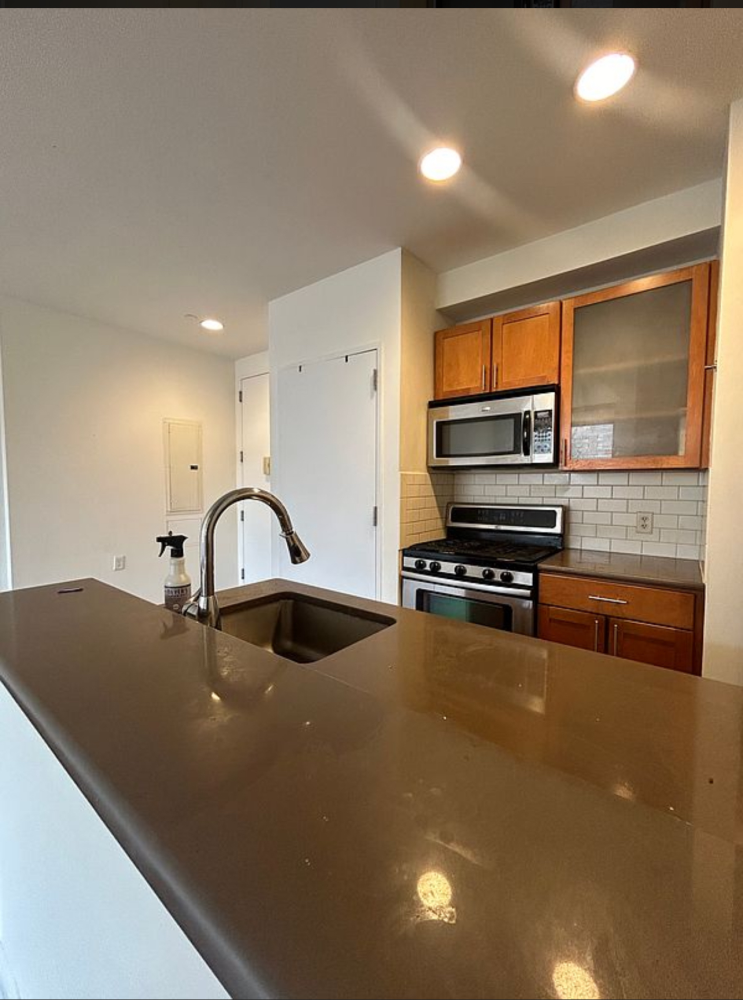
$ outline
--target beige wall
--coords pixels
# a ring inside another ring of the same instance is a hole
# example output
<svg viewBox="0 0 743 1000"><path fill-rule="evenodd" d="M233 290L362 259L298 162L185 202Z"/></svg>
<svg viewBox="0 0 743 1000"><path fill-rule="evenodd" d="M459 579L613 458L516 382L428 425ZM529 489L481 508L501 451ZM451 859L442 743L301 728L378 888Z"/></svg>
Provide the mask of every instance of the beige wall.
<svg viewBox="0 0 743 1000"><path fill-rule="evenodd" d="M741 529L741 490L743 486L740 457L741 403L743 395L743 229L743 99L731 106L723 222L717 359L718 363L714 403L712 451L710 465L706 569L707 595L703 675L743 685L743 589L741 585L741 567L743 563L743 533Z"/></svg>
<svg viewBox="0 0 743 1000"><path fill-rule="evenodd" d="M12 585L17 588L91 576L151 600L162 600L162 582L168 569L164 558L159 560L155 537L166 529L163 419L171 418L201 421L203 428L204 503L208 505L235 484L234 364L228 360L13 299L0 300L0 340L4 385ZM217 534L217 584L223 588L237 583L235 511L225 514ZM113 554L126 555L126 570L112 572ZM190 573L196 581L199 568L188 552Z"/></svg>
<svg viewBox="0 0 743 1000"><path fill-rule="evenodd" d="M402 252L402 294L401 298L402 320L401 335L400 472L427 472L427 404L434 396L434 358L433 333L435 329L446 327L446 322L435 310L436 275L409 252Z"/></svg>
<svg viewBox="0 0 743 1000"><path fill-rule="evenodd" d="M684 238L720 226L721 186L719 180L713 180L633 207L564 232L440 274L437 283L437 307L443 310L459 304L584 268L648 248Z"/></svg>

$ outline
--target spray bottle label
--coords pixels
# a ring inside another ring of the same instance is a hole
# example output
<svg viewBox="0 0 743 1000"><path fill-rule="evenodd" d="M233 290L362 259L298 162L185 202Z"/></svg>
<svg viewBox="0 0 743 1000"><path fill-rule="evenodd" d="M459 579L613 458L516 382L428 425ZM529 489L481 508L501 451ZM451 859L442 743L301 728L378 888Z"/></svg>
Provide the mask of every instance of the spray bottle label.
<svg viewBox="0 0 743 1000"><path fill-rule="evenodd" d="M176 612L180 612L183 606L191 597L191 585L183 585L185 586L170 587L166 586L164 593L165 607L170 610Z"/></svg>

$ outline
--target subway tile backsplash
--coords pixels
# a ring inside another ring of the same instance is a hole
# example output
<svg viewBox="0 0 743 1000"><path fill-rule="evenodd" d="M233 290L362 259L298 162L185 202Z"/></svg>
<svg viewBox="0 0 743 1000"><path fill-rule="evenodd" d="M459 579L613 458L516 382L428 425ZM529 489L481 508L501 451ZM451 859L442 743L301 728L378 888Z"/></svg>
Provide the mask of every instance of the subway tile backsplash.
<svg viewBox="0 0 743 1000"><path fill-rule="evenodd" d="M544 473L464 472L449 474L454 480L452 499L463 502L543 504L561 504L567 507L566 526L566 546L574 548L696 559L701 558L706 528L707 473L671 471L643 472ZM638 511L653 513L653 525L651 534L637 533L636 528Z"/></svg>
<svg viewBox="0 0 743 1000"><path fill-rule="evenodd" d="M560 504L566 506L566 546L573 548L696 559L702 558L706 528L707 472L607 472L585 473L549 472L459 472L401 473L401 547L443 536L445 532L446 505L449 501L515 504ZM649 534L637 533L636 528L638 512L653 513L653 531Z"/></svg>
<svg viewBox="0 0 743 1000"><path fill-rule="evenodd" d="M454 500L455 482L455 474L434 472L430 473L401 473L401 547L441 537L445 534L445 523L447 503Z"/></svg>

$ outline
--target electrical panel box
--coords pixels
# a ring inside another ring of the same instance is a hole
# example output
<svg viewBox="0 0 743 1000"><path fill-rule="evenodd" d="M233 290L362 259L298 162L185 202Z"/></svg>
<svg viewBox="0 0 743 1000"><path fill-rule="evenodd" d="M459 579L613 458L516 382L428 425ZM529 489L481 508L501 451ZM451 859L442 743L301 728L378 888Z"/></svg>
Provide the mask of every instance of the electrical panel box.
<svg viewBox="0 0 743 1000"><path fill-rule="evenodd" d="M166 514L201 513L203 504L202 447L202 427L199 422L165 419L164 424L166 486Z"/></svg>

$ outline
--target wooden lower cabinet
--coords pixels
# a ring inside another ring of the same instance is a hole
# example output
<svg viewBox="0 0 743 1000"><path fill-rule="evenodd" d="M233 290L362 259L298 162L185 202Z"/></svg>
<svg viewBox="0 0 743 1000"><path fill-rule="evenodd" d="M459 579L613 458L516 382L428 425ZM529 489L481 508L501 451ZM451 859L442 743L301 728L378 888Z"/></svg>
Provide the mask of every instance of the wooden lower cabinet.
<svg viewBox="0 0 743 1000"><path fill-rule="evenodd" d="M699 674L701 666L701 615L703 598L699 593L560 574L544 575L540 579L540 602L538 612L538 636L543 639L683 672Z"/></svg>
<svg viewBox="0 0 743 1000"><path fill-rule="evenodd" d="M538 633L540 638L580 648L601 652L605 650L606 618L602 615L592 615L586 612L541 605L538 612Z"/></svg>
<svg viewBox="0 0 743 1000"><path fill-rule="evenodd" d="M620 657L689 673L693 672L694 662L694 636L692 631L624 620L608 619L607 652Z"/></svg>

